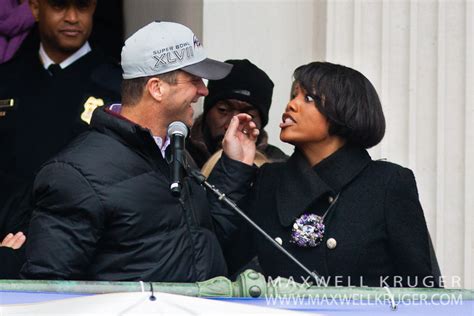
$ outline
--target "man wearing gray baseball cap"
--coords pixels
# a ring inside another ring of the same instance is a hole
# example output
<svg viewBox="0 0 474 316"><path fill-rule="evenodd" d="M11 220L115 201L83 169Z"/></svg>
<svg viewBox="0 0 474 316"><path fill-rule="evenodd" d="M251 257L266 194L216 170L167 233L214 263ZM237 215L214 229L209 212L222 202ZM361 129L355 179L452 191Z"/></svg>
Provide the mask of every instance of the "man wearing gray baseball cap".
<svg viewBox="0 0 474 316"><path fill-rule="evenodd" d="M182 189L179 197L170 193L171 173L170 162L167 149L170 141L166 131L171 122L180 121L189 127L193 124L192 104L209 93L201 78L220 79L230 73L231 65L207 58L203 46L190 29L180 24L168 22L152 22L136 32L126 41L122 51L123 82L122 87L122 103L96 109L93 114L89 131L81 135L40 169L35 180L34 190L35 204L26 248L27 261L22 270L22 277L40 279L123 280L190 282L201 281L219 275L226 275L227 271L221 248L228 240L240 223L239 219L214 198L207 196L205 190L186 176L182 180ZM255 153L255 141L259 132L249 115L241 114L232 122L237 127L233 141L235 153L223 158L229 160L234 172L252 172L251 164ZM240 198L237 188L250 185L236 179L235 186L222 188L236 199ZM221 174L214 174L209 179L219 186Z"/></svg>

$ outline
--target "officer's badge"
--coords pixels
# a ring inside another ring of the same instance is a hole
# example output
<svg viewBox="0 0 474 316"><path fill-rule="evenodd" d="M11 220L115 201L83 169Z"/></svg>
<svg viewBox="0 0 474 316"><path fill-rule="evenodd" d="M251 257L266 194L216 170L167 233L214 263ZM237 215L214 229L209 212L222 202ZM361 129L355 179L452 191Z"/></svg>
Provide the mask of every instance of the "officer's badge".
<svg viewBox="0 0 474 316"><path fill-rule="evenodd" d="M105 105L103 99L90 96L84 104L84 110L82 114L81 115L81 119L88 124L90 124L91 119L93 111L94 111L97 107Z"/></svg>
<svg viewBox="0 0 474 316"><path fill-rule="evenodd" d="M8 111L12 109L15 105L15 100L13 99L3 99L5 100L0 100L0 118L3 117L5 117Z"/></svg>

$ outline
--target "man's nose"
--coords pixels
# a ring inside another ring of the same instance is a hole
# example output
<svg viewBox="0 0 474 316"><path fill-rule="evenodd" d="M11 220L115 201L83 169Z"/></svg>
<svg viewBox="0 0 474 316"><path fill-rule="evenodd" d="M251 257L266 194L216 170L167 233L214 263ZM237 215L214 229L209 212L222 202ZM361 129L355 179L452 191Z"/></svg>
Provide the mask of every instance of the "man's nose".
<svg viewBox="0 0 474 316"><path fill-rule="evenodd" d="M208 95L209 94L209 90L208 89L204 83L202 79L198 82L197 87L197 92L200 96L204 96L204 97Z"/></svg>
<svg viewBox="0 0 474 316"><path fill-rule="evenodd" d="M70 23L77 23L78 19L78 15L77 8L71 5L65 9L64 18L64 20Z"/></svg>

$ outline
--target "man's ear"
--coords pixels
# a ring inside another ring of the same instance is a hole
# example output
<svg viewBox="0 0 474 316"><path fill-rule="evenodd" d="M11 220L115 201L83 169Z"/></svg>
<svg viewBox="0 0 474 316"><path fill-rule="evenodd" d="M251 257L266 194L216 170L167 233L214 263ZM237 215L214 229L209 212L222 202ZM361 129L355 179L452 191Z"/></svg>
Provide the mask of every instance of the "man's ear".
<svg viewBox="0 0 474 316"><path fill-rule="evenodd" d="M154 77L150 79L149 79L146 85L145 89L152 98L159 102L161 102L167 90L168 86L167 86L166 82L165 82L159 78Z"/></svg>
<svg viewBox="0 0 474 316"><path fill-rule="evenodd" d="M39 20L39 0L29 0L29 5L36 22L40 21Z"/></svg>

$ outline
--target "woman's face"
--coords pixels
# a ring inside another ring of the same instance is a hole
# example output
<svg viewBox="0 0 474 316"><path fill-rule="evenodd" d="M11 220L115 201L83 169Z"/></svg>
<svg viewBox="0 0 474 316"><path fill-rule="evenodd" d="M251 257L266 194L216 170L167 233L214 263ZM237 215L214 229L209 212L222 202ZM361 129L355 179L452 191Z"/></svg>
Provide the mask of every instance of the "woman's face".
<svg viewBox="0 0 474 316"><path fill-rule="evenodd" d="M282 123L280 123L281 132L280 133L280 139L284 142L290 143L298 147L310 144L314 144L323 143L331 138L328 131L329 127L329 123L325 116L322 115L317 108L315 102L299 84L295 84L291 95L291 99L286 107L285 111L282 116Z"/></svg>

